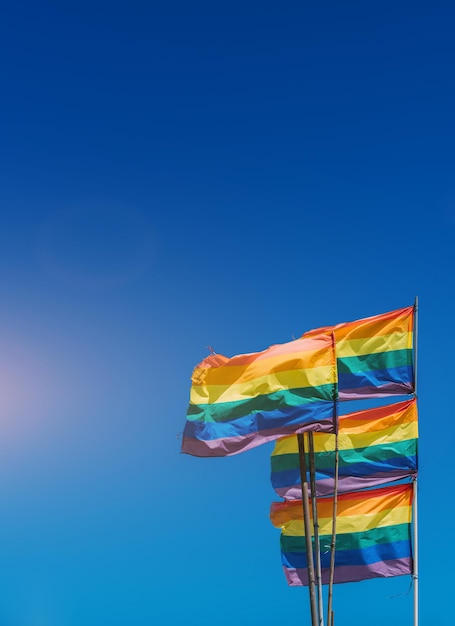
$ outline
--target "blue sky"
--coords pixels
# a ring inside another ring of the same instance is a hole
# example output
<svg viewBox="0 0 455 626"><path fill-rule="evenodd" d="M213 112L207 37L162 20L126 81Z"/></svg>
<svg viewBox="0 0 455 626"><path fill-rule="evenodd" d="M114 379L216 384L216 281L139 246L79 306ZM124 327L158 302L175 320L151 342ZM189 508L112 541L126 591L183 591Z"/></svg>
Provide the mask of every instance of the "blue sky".
<svg viewBox="0 0 455 626"><path fill-rule="evenodd" d="M307 590L287 588L280 565L279 534L267 518L274 493L269 482L269 445L228 459L198 459L180 454L180 434L183 429L193 367L207 355L209 345L226 355L255 351L296 337L310 328L347 321L411 305L419 296L420 526L421 621L436 626L449 625L447 603L454 549L449 536L454 508L450 494L454 434L451 399L454 239L455 232L453 32L455 12L452 2L244 3L64 2L38 1L5 5L0 26L2 91L0 217L0 623L5 626L142 626L146 624L229 625L309 624ZM412 598L407 577L335 587L336 626L412 625Z"/></svg>

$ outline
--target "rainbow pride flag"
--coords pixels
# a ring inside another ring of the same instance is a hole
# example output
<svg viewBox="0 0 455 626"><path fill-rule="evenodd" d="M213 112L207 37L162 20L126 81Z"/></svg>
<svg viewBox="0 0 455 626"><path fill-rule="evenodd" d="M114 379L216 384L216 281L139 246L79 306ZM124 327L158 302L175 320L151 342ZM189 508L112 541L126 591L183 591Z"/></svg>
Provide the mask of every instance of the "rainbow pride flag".
<svg viewBox="0 0 455 626"><path fill-rule="evenodd" d="M382 485L417 474L417 454L418 424L416 399L352 413L338 417L339 473L338 492L340 493ZM277 440L271 458L271 477L272 485L278 495L286 499L301 499L299 452L296 435ZM329 434L315 433L313 438L315 455L316 495L325 496L333 494L335 454L335 435ZM309 459L307 454L307 469L309 466Z"/></svg>
<svg viewBox="0 0 455 626"><path fill-rule="evenodd" d="M413 346L414 307L408 307L383 314L355 321L316 329L303 334L304 338L317 336L322 332L335 333L338 375L339 401L411 394L414 390Z"/></svg>
<svg viewBox="0 0 455 626"><path fill-rule="evenodd" d="M335 556L334 583L356 582L372 578L397 576L412 573L411 519L412 515L412 484L405 484L360 492L343 494L338 497L337 528ZM300 500L272 504L271 519L274 526L281 528L281 541L282 563L288 584L292 586L308 585L307 565L302 508L302 504ZM319 532L321 549L322 575L323 584L329 583L333 500L327 498L318 501Z"/></svg>
<svg viewBox="0 0 455 626"><path fill-rule="evenodd" d="M201 362L193 371L189 406L183 437L182 452L203 457L233 455L285 435L310 430L328 432L333 431L337 382L335 351L333 335L326 333L273 346L262 352L238 355L231 358L218 354L212 354Z"/></svg>

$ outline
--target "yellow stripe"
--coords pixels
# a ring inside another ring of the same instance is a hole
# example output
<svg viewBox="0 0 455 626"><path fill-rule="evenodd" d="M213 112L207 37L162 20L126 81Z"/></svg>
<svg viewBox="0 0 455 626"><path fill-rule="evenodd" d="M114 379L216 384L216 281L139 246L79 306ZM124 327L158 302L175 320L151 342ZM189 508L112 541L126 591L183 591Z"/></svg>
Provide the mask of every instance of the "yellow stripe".
<svg viewBox="0 0 455 626"><path fill-rule="evenodd" d="M295 454L299 452L298 447L298 441L297 437L293 435L277 440L271 456L278 456L286 454Z"/></svg>
<svg viewBox="0 0 455 626"><path fill-rule="evenodd" d="M375 431L379 432L388 428L395 426L399 426L413 422L417 423L417 406L414 399L410 402L404 403L398 403L401 407L394 411L394 404L389 407L381 407L367 411L348 414L339 418L339 432L348 433L353 435Z"/></svg>
<svg viewBox="0 0 455 626"><path fill-rule="evenodd" d="M406 523L411 523L411 506L402 506L393 508L379 514L360 515L341 517L337 517L336 530L338 534L343 534L360 532L376 528ZM281 525L282 534L286 536L302 536L304 532L303 520L292 520ZM319 535L328 535L332 533L332 518L319 518Z"/></svg>
<svg viewBox="0 0 455 626"><path fill-rule="evenodd" d="M381 335L381 336L407 331L412 333L414 312L413 307L407 307L407 308L389 312L387 313L358 320L311 330L303 335L304 339L318 336L322 332L335 332L335 337L337 342L348 337L352 339L370 337Z"/></svg>
<svg viewBox="0 0 455 626"><path fill-rule="evenodd" d="M360 339L343 339L337 340L336 346L337 358L344 358L354 356L361 356L371 354L397 350L411 349L413 344L413 332L396 332L388 335L382 335Z"/></svg>
<svg viewBox="0 0 455 626"><path fill-rule="evenodd" d="M226 359L225 363L204 367L198 366L194 369L192 377L193 383L197 385L226 385L237 384L250 381L260 377L265 376L272 372L288 371L292 369L304 369L325 366L335 366L335 358L334 351L326 347L316 350L312 347L305 351L302 346L309 341L300 340L300 349L282 354L276 354L277 350L270 349L262 353L257 353ZM243 359L249 359L246 363L242 362Z"/></svg>
<svg viewBox="0 0 455 626"><path fill-rule="evenodd" d="M340 432L338 442L339 450L346 450L362 448L374 445L378 445L398 442L418 438L418 433L417 422L415 421L410 423L394 426L379 432L375 431L357 434L344 433ZM313 433L314 449L316 453L331 452L335 450L335 435L331 434ZM293 436L278 441L271 456L276 456L286 454L298 454L298 444L297 437Z"/></svg>
<svg viewBox="0 0 455 626"><path fill-rule="evenodd" d="M390 312L383 314L337 325L334 327L336 342L349 336L353 338L371 337L379 335L387 335L397 332L412 331L413 317L413 307Z"/></svg>
<svg viewBox="0 0 455 626"><path fill-rule="evenodd" d="M333 365L281 372L275 372L255 379L251 381L238 384L226 385L192 386L190 394L190 402L197 405L224 402L240 401L261 395L266 395L278 391L297 388L316 387L327 384L332 384L336 382L336 371Z"/></svg>
<svg viewBox="0 0 455 626"><path fill-rule="evenodd" d="M380 516L392 509L397 509L401 507L410 507L412 502L412 487L408 485L400 485L393 487L388 487L370 491L340 495L338 502L337 519L343 518L345 519L355 516L376 515ZM271 519L273 524L278 527L292 520L302 520L302 509L300 501L291 501L287 503L273 503L271 510ZM318 512L321 519L331 519L333 511L333 498L328 498L318 499Z"/></svg>
<svg viewBox="0 0 455 626"><path fill-rule="evenodd" d="M411 401L385 407L351 413L339 418L339 449L346 449L362 448L371 445L377 445L381 443L390 443L418 437L417 407L415 401ZM296 436L292 435L276 441L272 456L298 453L298 444ZM315 452L333 451L335 444L335 436L321 433L314 433L314 446ZM395 405L399 408L394 410Z"/></svg>
<svg viewBox="0 0 455 626"><path fill-rule="evenodd" d="M380 432L371 432L356 434L349 434L339 433L339 450L345 450L363 448L373 445L378 445L397 442L417 438L418 434L417 429L417 422L410 423L391 427ZM315 452L327 452L335 450L335 436L325 436L321 435L314 438L314 444Z"/></svg>

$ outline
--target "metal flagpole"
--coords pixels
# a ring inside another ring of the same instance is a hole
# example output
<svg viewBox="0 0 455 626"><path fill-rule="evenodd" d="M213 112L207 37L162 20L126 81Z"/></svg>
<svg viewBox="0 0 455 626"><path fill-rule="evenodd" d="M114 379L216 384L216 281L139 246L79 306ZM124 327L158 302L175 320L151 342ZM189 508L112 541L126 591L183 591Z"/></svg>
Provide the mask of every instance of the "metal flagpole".
<svg viewBox="0 0 455 626"><path fill-rule="evenodd" d="M324 626L323 605L322 571L321 562L321 555L319 535L319 528L317 504L316 489L315 464L314 445L313 432L308 432L309 454L310 478L314 533L315 550L316 560L316 581L318 601L318 608L319 626Z"/></svg>
<svg viewBox="0 0 455 626"><path fill-rule="evenodd" d="M336 538L336 526L337 508L338 486L339 461L338 438L338 394L337 389L334 395L334 410L335 450L334 473L334 486L333 501L332 524L331 554L329 578L328 593L328 603L327 622L328 626L333 626L334 614L332 608L333 585L334 579L335 558ZM336 351L335 336L332 332L332 339Z"/></svg>
<svg viewBox="0 0 455 626"><path fill-rule="evenodd" d="M305 445L303 433L297 433L299 451L300 471L302 494L302 500L306 546L308 580L312 626L318 626L315 587L314 565L310 521L310 515L308 489L305 455Z"/></svg>
<svg viewBox="0 0 455 626"><path fill-rule="evenodd" d="M419 616L419 599L418 576L418 489L417 474L413 481L413 571L412 575L414 588L414 626L418 626ZM416 295L414 306L414 335L413 339L414 343L414 393L417 402L417 350L418 344L417 340L418 316L418 298Z"/></svg>
<svg viewBox="0 0 455 626"><path fill-rule="evenodd" d="M418 497L417 499L418 488L417 477L415 477L413 481L413 542L414 546L413 553L413 575L412 575L414 587L414 626L418 626L418 608L419 610L418 601L418 530Z"/></svg>
<svg viewBox="0 0 455 626"><path fill-rule="evenodd" d="M338 485L338 468L339 462L338 439L338 424L335 436L335 457L334 480L333 509L332 529L331 552L330 573L329 577L328 598L328 626L332 626L333 613L332 608L333 585L334 579L335 556L336 544L336 527L337 507Z"/></svg>
<svg viewBox="0 0 455 626"><path fill-rule="evenodd" d="M413 340L414 346L413 344L414 352L414 393L417 398L417 378L418 348L417 334L418 330L418 298L416 295L414 306L414 327Z"/></svg>

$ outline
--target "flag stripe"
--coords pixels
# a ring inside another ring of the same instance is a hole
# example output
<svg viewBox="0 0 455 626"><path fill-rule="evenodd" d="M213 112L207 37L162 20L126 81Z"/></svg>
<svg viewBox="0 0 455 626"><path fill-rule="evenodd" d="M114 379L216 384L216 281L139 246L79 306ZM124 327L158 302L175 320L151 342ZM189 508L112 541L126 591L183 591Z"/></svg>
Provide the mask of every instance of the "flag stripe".
<svg viewBox="0 0 455 626"><path fill-rule="evenodd" d="M383 445L371 446L366 448L342 450L339 454L341 459L338 475L365 476L372 473L407 467L411 469L416 469L416 459L417 439L410 439L405 441L391 442L388 446ZM286 483L285 472L293 472L299 468L299 454L277 456L272 458L273 484L278 483L283 487ZM315 455L316 479L322 479L328 475L333 476L334 471L335 451L319 453ZM310 460L307 453L306 458Z"/></svg>
<svg viewBox="0 0 455 626"><path fill-rule="evenodd" d="M358 547L362 548L366 548L374 545L406 540L409 535L409 527L407 523L397 524L398 525L375 528L362 532L339 534L336 540L336 549L343 551L353 550ZM281 535L281 547L284 552L305 553L305 541L303 536L293 536ZM319 538L322 554L330 550L332 535L321 535Z"/></svg>
<svg viewBox="0 0 455 626"><path fill-rule="evenodd" d="M340 416L339 421L343 429L353 433L365 433L373 431L381 431L396 423L398 412L400 415L400 423L405 424L413 422L417 425L417 408L415 399L405 401L365 410L358 411Z"/></svg>
<svg viewBox="0 0 455 626"><path fill-rule="evenodd" d="M273 372L280 372L289 370L290 366L300 369L308 369L333 365L331 353L326 351L326 345L322 345L314 339L310 342L298 340L285 344L273 346L262 353L252 353L245 355L238 355L230 358L219 355L211 355L193 370L192 380L194 385L229 385L246 382L259 378Z"/></svg>
<svg viewBox="0 0 455 626"><path fill-rule="evenodd" d="M226 437L218 439L204 440L194 439L188 436L184 440L182 451L186 453L201 457L214 457L234 455L244 451L272 441L284 434L296 432L296 425L284 426L280 425L279 427L265 430L258 432L252 432L246 435ZM298 430L303 432L317 428L328 430L333 429L333 422L332 417L326 422L323 421L313 422L303 426L299 425Z"/></svg>
<svg viewBox="0 0 455 626"><path fill-rule="evenodd" d="M185 436L194 437L205 440L243 435L245 436L252 431L257 432L278 428L285 421L288 426L295 425L294 432L299 425L305 426L315 422L315 429L318 422L328 424L329 428L324 430L332 430L333 426L333 403L323 402L313 402L306 405L286 406L272 410L270 406L268 410L251 412L247 420L243 417L225 422L205 421L187 421Z"/></svg>
<svg viewBox="0 0 455 626"><path fill-rule="evenodd" d="M387 459L370 460L350 463L345 463L339 472L339 478L349 477L353 478L383 477L383 482L388 482L390 476L395 476L397 472L402 477L413 475L417 470L417 459L416 455L407 455L399 456L399 449L395 447L394 452L397 456ZM277 471L275 470L273 476L273 488L283 488L289 485L293 486L297 484L300 479L299 470L292 466L292 469ZM327 479L327 475L333 478L333 461L330 467L325 468L326 472L322 472L322 468L315 472L316 480L319 481ZM416 448L416 441L412 440L404 443L412 445L413 450Z"/></svg>
<svg viewBox="0 0 455 626"><path fill-rule="evenodd" d="M343 517L360 516L382 511L390 507L390 502L393 502L393 507L411 507L412 493L407 484L398 486L389 486L367 492L360 492L340 494L338 498L337 513L337 520ZM293 500L282 502L273 502L271 509L271 519L273 524L278 527L292 520L302 520L303 515L301 502ZM318 517L331 520L333 507L332 497L318 500Z"/></svg>
<svg viewBox="0 0 455 626"><path fill-rule="evenodd" d="M187 419L191 421L216 422L228 422L243 416L261 411L264 412L273 411L282 407L299 407L316 403L323 401L327 402L332 400L334 388L333 384L316 387L299 388L284 390L266 395L262 395L235 402L222 402L206 405L201 405L189 404Z"/></svg>
<svg viewBox="0 0 455 626"><path fill-rule="evenodd" d="M412 556L397 558L370 564L354 566L352 565L336 567L334 573L334 583L338 584L350 582L356 582L376 578L385 578L403 575L408 575L412 573ZM308 578L307 569L299 569L283 567L287 582L289 586L308 586ZM329 584L330 570L325 568L322 572L322 584Z"/></svg>
<svg viewBox="0 0 455 626"><path fill-rule="evenodd" d="M341 431L339 435L339 451L344 462L349 463L364 460L366 454L373 460L387 459L395 455L414 453L416 437L416 423L408 423L399 428L395 426L385 429L381 432L375 431L350 437ZM315 453L316 465L317 469L322 469L333 467L334 457L335 438L332 433L327 435L319 435L314 441L314 448L319 448ZM277 453L275 450L271 458L273 472L298 466L298 452L288 453ZM328 442L322 450L318 439L323 438ZM363 447L354 447L356 443L362 441ZM296 441L296 437L291 438Z"/></svg>
<svg viewBox="0 0 455 626"><path fill-rule="evenodd" d="M257 395L265 396L280 391L291 389L308 388L309 391L333 383L333 364L328 366L316 367L305 369L296 369L277 372L276 371L243 383L227 385L213 385L207 386L193 385L190 395L190 403L195 405L244 401L244 397L249 397Z"/></svg>
<svg viewBox="0 0 455 626"><path fill-rule="evenodd" d="M413 332L413 307L405 307L407 308L398 309L374 316L364 318L350 322L341 323L334 326L328 326L315 329L305 333L305 337L317 336L322 332L331 332L335 331L337 342L347 339L352 340L366 340L373 337L380 336L388 336L395 334L403 333L403 331ZM408 347L412 344L412 339L407 338L411 343Z"/></svg>
<svg viewBox="0 0 455 626"><path fill-rule="evenodd" d="M376 353L410 351L412 350L413 335L412 331L405 330L386 335L382 334L373 335L373 328L369 328L372 335L366 338L348 339L343 339L338 336L337 343L338 349L344 358L363 356L369 355Z"/></svg>
<svg viewBox="0 0 455 626"><path fill-rule="evenodd" d="M351 438L361 437L362 441L366 437L372 436L367 445L371 445L375 433L381 433L388 429L391 436L392 429L399 424L401 428L407 429L409 424L414 424L415 430L411 431L413 437L417 437L417 410L416 403L414 399L406 401L354 412L338 416L339 442L339 448L345 449L357 447L352 443ZM285 454L298 453L298 443L296 437L286 437L276 441L272 457ZM318 435L314 440L314 446L315 452L333 451L335 447L335 437L331 435ZM396 441L401 440L397 437Z"/></svg>
<svg viewBox="0 0 455 626"><path fill-rule="evenodd" d="M395 558L409 557L411 554L411 547L409 538L403 541L379 544L374 544L360 549L342 550L337 547L336 552L336 566L370 564L380 561L384 561ZM282 562L286 567L299 568L303 568L307 567L307 560L305 552L282 552ZM321 555L321 567L330 567L330 550Z"/></svg>
<svg viewBox="0 0 455 626"><path fill-rule="evenodd" d="M359 532L369 530L383 526L385 524L399 524L406 523L408 516L408 508L405 506L398 506L394 508L386 507L382 510L372 514L353 514L346 517L337 515L337 530L339 534L351 532L355 530ZM304 524L302 519L296 519L286 522L283 528L283 534L290 536L299 536L303 534ZM331 532L332 526L332 517L319 517L318 521L321 534L327 534ZM382 518L387 515L387 522Z"/></svg>
<svg viewBox="0 0 455 626"><path fill-rule="evenodd" d="M337 364L339 375L342 374L346 375L354 373L364 373L376 371L390 371L393 375L402 368L408 367L412 365L412 350L407 349L405 350L397 350L389 352L385 351L371 354L338 357ZM340 347L337 345L337 354L342 354Z"/></svg>

